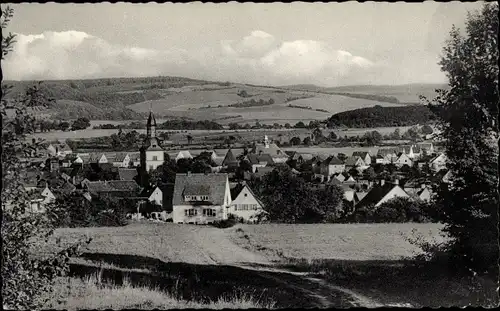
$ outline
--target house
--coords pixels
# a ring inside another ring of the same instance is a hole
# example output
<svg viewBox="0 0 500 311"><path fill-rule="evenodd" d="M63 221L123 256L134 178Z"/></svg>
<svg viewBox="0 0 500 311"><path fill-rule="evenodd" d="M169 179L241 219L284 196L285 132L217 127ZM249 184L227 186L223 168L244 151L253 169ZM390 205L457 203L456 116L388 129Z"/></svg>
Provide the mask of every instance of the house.
<svg viewBox="0 0 500 311"><path fill-rule="evenodd" d="M244 160L248 161L252 166L252 171L253 173L257 170L255 169L273 165L274 165L274 161L272 157L268 154L262 154L258 155L249 153L244 158Z"/></svg>
<svg viewBox="0 0 500 311"><path fill-rule="evenodd" d="M244 180L250 180L253 178L261 179L263 176L273 171L274 169L274 167L258 167L260 168L256 168L255 172L249 173L251 172L244 172Z"/></svg>
<svg viewBox="0 0 500 311"><path fill-rule="evenodd" d="M388 182L386 184L385 180L381 180L379 184L374 186L360 201L357 205L359 207L364 207L368 206L373 205L377 207L386 202L394 198L398 197L405 198L409 198L409 195L399 186L399 182L400 181L396 180L392 183Z"/></svg>
<svg viewBox="0 0 500 311"><path fill-rule="evenodd" d="M416 160L420 158L424 155L422 150L420 146L418 145L414 145L412 146L413 158L411 159Z"/></svg>
<svg viewBox="0 0 500 311"><path fill-rule="evenodd" d="M175 160L176 162L181 159L193 159L193 157L190 153L190 152L186 150L184 151L179 151L179 152L175 158Z"/></svg>
<svg viewBox="0 0 500 311"><path fill-rule="evenodd" d="M402 153L406 154L409 159L413 159L415 156L413 150L413 146L411 145L402 145L398 147L398 154Z"/></svg>
<svg viewBox="0 0 500 311"><path fill-rule="evenodd" d="M394 166L395 165L400 168L405 165L412 166L412 161L406 153L400 153L397 158L394 162Z"/></svg>
<svg viewBox="0 0 500 311"><path fill-rule="evenodd" d="M263 203L259 200L245 182L231 189L231 193L232 201L229 207L228 213L233 214L244 219L244 221L253 223L257 222L259 217L264 211L263 207L264 207Z"/></svg>
<svg viewBox="0 0 500 311"><path fill-rule="evenodd" d="M166 211L171 212L172 210L172 202L174 186L173 184L163 184L156 187L155 188L148 197L148 201L153 202L157 205L163 206L162 207L165 212Z"/></svg>
<svg viewBox="0 0 500 311"><path fill-rule="evenodd" d="M446 155L444 153L440 153L429 161L429 165L432 171L437 172L442 171L440 170L446 169L447 159Z"/></svg>
<svg viewBox="0 0 500 311"><path fill-rule="evenodd" d="M78 164L82 165L83 163L83 159L77 154L67 154L61 161L62 167L70 167L74 164Z"/></svg>
<svg viewBox="0 0 500 311"><path fill-rule="evenodd" d="M141 189L138 184L134 181L124 180L115 180L111 181L98 181L92 182L88 181L83 184L84 187L91 198L105 197L128 198L137 197Z"/></svg>
<svg viewBox="0 0 500 311"><path fill-rule="evenodd" d="M347 158L345 162L345 169L348 170L354 168L360 168L366 166L365 162L363 161L361 157L357 156L354 156Z"/></svg>
<svg viewBox="0 0 500 311"><path fill-rule="evenodd" d="M375 163L377 164L381 164L386 165L391 163L392 157L388 156L383 156L379 154L378 154L375 159Z"/></svg>
<svg viewBox="0 0 500 311"><path fill-rule="evenodd" d="M227 152L225 157L222 163L222 167L231 168L236 168L239 166L239 162L234 155L231 149L230 148Z"/></svg>
<svg viewBox="0 0 500 311"><path fill-rule="evenodd" d="M296 161L297 164L302 164L313 159L313 155L309 153L305 153L293 152L294 153L290 156L289 157L290 159Z"/></svg>
<svg viewBox="0 0 500 311"><path fill-rule="evenodd" d="M269 154L273 159L274 163L285 163L288 159L288 155L284 152L275 144L270 142L267 136L268 135L265 135L264 140L264 144L256 144L252 147L251 152L251 153L259 155L262 154Z"/></svg>
<svg viewBox="0 0 500 311"><path fill-rule="evenodd" d="M397 158L398 152L397 148L380 148L377 153L377 156L381 156L382 157L388 161L388 163L392 163Z"/></svg>
<svg viewBox="0 0 500 311"><path fill-rule="evenodd" d="M432 193L431 189L427 186L423 186L416 194L416 197L421 200L427 202L429 202L430 201L432 197Z"/></svg>
<svg viewBox="0 0 500 311"><path fill-rule="evenodd" d="M174 223L205 224L214 222L214 221L227 219L227 210L232 202L229 184L228 174L198 174L188 173L186 174L176 174L173 196L173 212L172 217Z"/></svg>
<svg viewBox="0 0 500 311"><path fill-rule="evenodd" d="M88 161L89 161L90 164L103 164L108 163L108 159L106 157L104 153L91 153Z"/></svg>
<svg viewBox="0 0 500 311"><path fill-rule="evenodd" d="M53 144L49 144L49 147L48 145L47 150L48 154L52 156L63 157L69 154L72 154L72 149L66 144L59 144L55 143Z"/></svg>
<svg viewBox="0 0 500 311"><path fill-rule="evenodd" d="M356 156L361 158L365 164L369 166L371 163L371 157L369 152L359 151L355 151L357 152L353 152L352 156L355 157L357 157Z"/></svg>
<svg viewBox="0 0 500 311"><path fill-rule="evenodd" d="M47 183L44 187L33 187L27 186L25 188L30 197L29 201L30 207L30 212L35 213L42 213L46 211L47 205L55 201L56 198L52 191L49 188Z"/></svg>
<svg viewBox="0 0 500 311"><path fill-rule="evenodd" d="M140 153L129 153L130 160L130 164L134 167L136 167L140 166Z"/></svg>
<svg viewBox="0 0 500 311"><path fill-rule="evenodd" d="M321 163L320 168L322 174L327 177L330 178L332 175L344 172L346 167L346 166L341 160L334 156L331 156Z"/></svg>
<svg viewBox="0 0 500 311"><path fill-rule="evenodd" d="M143 143L140 149L140 166L143 171L149 172L155 170L159 166L163 165L165 152L161 146L156 135L156 128L157 126L155 118L151 110L147 122L146 134L146 138Z"/></svg>
<svg viewBox="0 0 500 311"><path fill-rule="evenodd" d="M428 142L430 143L417 143L416 145L421 149L421 153L424 155L431 155L435 153L434 147L432 142Z"/></svg>
<svg viewBox="0 0 500 311"><path fill-rule="evenodd" d="M126 168L118 168L119 179L122 180L135 180L136 176L137 178L138 173L136 168L130 168L132 169Z"/></svg>
<svg viewBox="0 0 500 311"><path fill-rule="evenodd" d="M426 187L426 181L423 179L410 179L404 184L403 189L411 196L415 196L417 193L418 192L425 187Z"/></svg>
<svg viewBox="0 0 500 311"><path fill-rule="evenodd" d="M116 153L116 154L112 162L113 166L123 168L128 168L130 165L131 161L130 157L128 153L120 152L121 153Z"/></svg>

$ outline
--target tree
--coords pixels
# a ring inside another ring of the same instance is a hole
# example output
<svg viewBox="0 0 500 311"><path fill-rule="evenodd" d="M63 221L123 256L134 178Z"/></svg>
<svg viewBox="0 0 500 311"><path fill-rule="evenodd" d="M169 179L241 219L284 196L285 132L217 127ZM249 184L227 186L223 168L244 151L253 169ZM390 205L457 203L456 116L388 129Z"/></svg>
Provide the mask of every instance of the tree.
<svg viewBox="0 0 500 311"><path fill-rule="evenodd" d="M70 125L68 122L64 121L60 123L59 124L58 126L61 131L67 131L69 129Z"/></svg>
<svg viewBox="0 0 500 311"><path fill-rule="evenodd" d="M331 141L335 141L337 140L337 136L334 131L331 131L329 135L329 140Z"/></svg>
<svg viewBox="0 0 500 311"><path fill-rule="evenodd" d="M370 167L365 170L364 169L363 176L364 178L369 181L374 181L376 177L377 176L373 167Z"/></svg>
<svg viewBox="0 0 500 311"><path fill-rule="evenodd" d="M445 140L446 155L449 161L448 165L453 174L450 186L438 188L437 201L443 210L441 221L445 223L445 230L452 238L452 242L448 245L452 261L459 268L467 267L478 273L498 273L498 178L498 104L499 100L498 87L498 49L497 34L499 25L498 14L498 3L486 3L480 11L468 15L464 34L454 27L450 33L450 37L443 50L443 55L439 64L448 77L449 90L438 90L436 98L431 101L440 120L438 125Z"/></svg>
<svg viewBox="0 0 500 311"><path fill-rule="evenodd" d="M338 153L337 156L337 158L343 162L347 159L347 155L343 153Z"/></svg>
<svg viewBox="0 0 500 311"><path fill-rule="evenodd" d="M422 134L427 135L432 134L433 132L433 131L432 127L426 124L427 125L422 126L421 130Z"/></svg>
<svg viewBox="0 0 500 311"><path fill-rule="evenodd" d="M290 123L285 123L284 127L287 129L290 129L291 127Z"/></svg>
<svg viewBox="0 0 500 311"><path fill-rule="evenodd" d="M29 199L33 197L24 188L23 181L26 177L27 163L21 159L29 159L35 151L40 151L43 147L39 144L25 144L26 134L34 133L36 123L33 115L28 112L28 107L41 106L48 107L50 100L39 91L40 83L28 87L25 92L20 98L8 103L6 97L12 87L2 83L2 96L0 110L2 117L2 189L1 193L2 211L2 289L3 307L10 309L42 309L45 302L42 298L46 292L51 291L51 286L57 276L65 276L69 267L67 261L71 256L78 253L81 244L77 243L70 247L64 247L60 253L51 253L47 256L32 256L36 244L40 245L53 234L54 227L53 222L39 214L30 213ZM6 35L5 30L13 15L13 10L8 6L2 9L1 23L2 33L2 61L12 51L16 36L10 33ZM14 108L14 117L8 117L6 112L7 104Z"/></svg>
<svg viewBox="0 0 500 311"><path fill-rule="evenodd" d="M299 121L299 123L298 121L294 127L297 128L306 128L306 125L301 121Z"/></svg>
<svg viewBox="0 0 500 311"><path fill-rule="evenodd" d="M87 128L90 127L90 122L88 118L82 117L74 121L71 127L71 128L73 131L78 130L82 130Z"/></svg>
<svg viewBox="0 0 500 311"><path fill-rule="evenodd" d="M303 143L303 144L308 146L312 145L312 141L310 137L308 136L304 138Z"/></svg>
<svg viewBox="0 0 500 311"><path fill-rule="evenodd" d="M294 137L290 139L290 144L293 146L302 144L301 143L301 141L299 137Z"/></svg>
<svg viewBox="0 0 500 311"><path fill-rule="evenodd" d="M187 138L186 136L189 146L192 142L193 138L191 135L187 135Z"/></svg>

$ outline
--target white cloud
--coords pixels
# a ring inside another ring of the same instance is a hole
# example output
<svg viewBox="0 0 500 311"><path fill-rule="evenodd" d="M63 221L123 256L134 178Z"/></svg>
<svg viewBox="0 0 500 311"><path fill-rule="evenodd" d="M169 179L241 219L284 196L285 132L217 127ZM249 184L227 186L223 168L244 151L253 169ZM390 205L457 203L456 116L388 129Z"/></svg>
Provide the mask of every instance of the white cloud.
<svg viewBox="0 0 500 311"><path fill-rule="evenodd" d="M203 79L279 85L297 83L312 83L320 85L352 84L363 83L364 75L370 73L371 77L375 72L388 67L362 57L353 55L347 51L339 50L322 41L302 40L280 42L272 35L260 30L256 30L239 40L220 42L212 47L206 47L190 51L174 48L162 50L147 49L139 47L126 47L109 43L95 36L78 31L54 32L46 32L36 35L18 35L14 52L2 63L6 79L62 79L125 76L176 75Z"/></svg>

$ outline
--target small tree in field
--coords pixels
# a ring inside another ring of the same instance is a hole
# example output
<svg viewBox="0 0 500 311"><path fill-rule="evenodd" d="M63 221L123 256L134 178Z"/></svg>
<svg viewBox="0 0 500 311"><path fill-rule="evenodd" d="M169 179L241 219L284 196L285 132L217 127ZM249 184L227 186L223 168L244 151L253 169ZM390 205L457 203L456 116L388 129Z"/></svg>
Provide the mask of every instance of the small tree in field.
<svg viewBox="0 0 500 311"><path fill-rule="evenodd" d="M484 5L481 11L468 16L464 35L456 28L452 29L440 63L442 70L448 75L450 90L437 90L438 95L429 106L437 112L440 119L439 126L445 139L446 155L449 161L448 165L453 174L450 187L439 187L437 201L442 207L441 219L446 225L445 230L452 239L449 249L451 256L450 262L455 263L458 268L468 267L477 273L488 272L498 274L498 113L499 96L498 91L498 6L495 2Z"/></svg>

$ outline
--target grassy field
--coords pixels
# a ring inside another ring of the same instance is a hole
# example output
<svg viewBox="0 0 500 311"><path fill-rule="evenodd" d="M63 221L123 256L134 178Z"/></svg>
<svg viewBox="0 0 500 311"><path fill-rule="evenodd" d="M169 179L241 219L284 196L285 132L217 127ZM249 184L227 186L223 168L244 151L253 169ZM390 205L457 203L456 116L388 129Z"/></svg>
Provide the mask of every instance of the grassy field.
<svg viewBox="0 0 500 311"><path fill-rule="evenodd" d="M252 243L281 253L288 258L323 259L356 260L396 260L406 257L410 257L418 253L418 247L409 243L407 239L421 235L427 240L435 239L439 241L444 240L439 234L442 226L438 224L420 224L407 223L403 224L305 224L301 225L267 224L257 226L247 225L239 225L230 232L235 242L245 241L240 237L246 234Z"/></svg>
<svg viewBox="0 0 500 311"><path fill-rule="evenodd" d="M177 293L167 293L157 288L150 288L146 286L135 285L129 280L126 277L121 284L107 283L102 280L99 273L82 278L70 277L61 278L57 279L53 294L51 296L46 306L48 309L65 310L100 309L98 310L109 309L117 310L122 309L184 309L188 308L201 309L223 309L227 308L236 309L259 308L274 308L274 302L266 302L262 303L255 298L247 294L243 295L234 294L228 297L222 297L214 301L206 303L184 300L178 297Z"/></svg>

